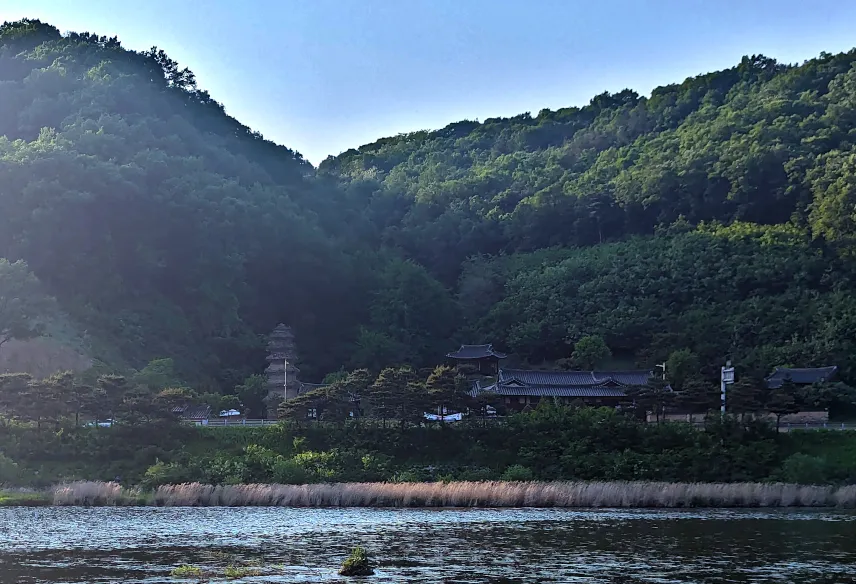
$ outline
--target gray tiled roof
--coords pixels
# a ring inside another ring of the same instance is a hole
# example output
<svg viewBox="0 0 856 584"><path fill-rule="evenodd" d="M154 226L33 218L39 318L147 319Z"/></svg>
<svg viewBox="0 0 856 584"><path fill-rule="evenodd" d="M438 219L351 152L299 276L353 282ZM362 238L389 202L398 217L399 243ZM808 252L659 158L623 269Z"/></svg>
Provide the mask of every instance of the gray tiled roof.
<svg viewBox="0 0 856 584"><path fill-rule="evenodd" d="M490 357L494 357L500 359L506 358L506 355L493 349L492 344L487 344L483 345L462 345L457 351L446 354L448 358L468 360L471 359L478 359Z"/></svg>
<svg viewBox="0 0 856 584"><path fill-rule="evenodd" d="M615 371L545 371L510 369L500 369L497 383L483 388L479 383L475 383L470 393L474 396L481 392L488 392L506 396L573 397L622 397L626 395L624 388L646 386L652 372L643 370Z"/></svg>
<svg viewBox="0 0 856 584"><path fill-rule="evenodd" d="M614 387L598 386L542 386L544 385L519 387L501 386L494 385L484 388L480 388L480 391L491 393L504 396L527 396L550 397L624 397L626 394L622 389Z"/></svg>
<svg viewBox="0 0 856 584"><path fill-rule="evenodd" d="M173 413L178 415L184 419L198 420L207 419L210 415L211 407L206 405L183 405L181 406L177 406L172 409Z"/></svg>
<svg viewBox="0 0 856 584"><path fill-rule="evenodd" d="M651 372L643 370L613 371L545 371L502 369L499 373L498 384L505 385L515 379L525 385L565 386L569 385L580 386L598 386L611 381L618 385L625 386L642 386L647 385Z"/></svg>
<svg viewBox="0 0 856 584"><path fill-rule="evenodd" d="M768 388L780 388L785 380L789 380L793 383L798 384L813 384L831 379L837 372L837 366L826 366L828 367L810 368L792 368L776 367L773 373L766 378Z"/></svg>

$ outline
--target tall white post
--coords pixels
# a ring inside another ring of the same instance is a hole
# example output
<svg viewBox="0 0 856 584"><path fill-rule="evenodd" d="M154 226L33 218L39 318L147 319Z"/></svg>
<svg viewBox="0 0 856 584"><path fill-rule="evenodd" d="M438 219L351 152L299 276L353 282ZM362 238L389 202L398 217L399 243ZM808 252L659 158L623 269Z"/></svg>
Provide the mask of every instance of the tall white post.
<svg viewBox="0 0 856 584"><path fill-rule="evenodd" d="M724 367L721 368L721 415L725 416L726 410L726 389L728 384L734 383L735 378L734 369L731 365L731 361L729 359Z"/></svg>
<svg viewBox="0 0 856 584"><path fill-rule="evenodd" d="M284 359L284 400L287 400L287 359Z"/></svg>

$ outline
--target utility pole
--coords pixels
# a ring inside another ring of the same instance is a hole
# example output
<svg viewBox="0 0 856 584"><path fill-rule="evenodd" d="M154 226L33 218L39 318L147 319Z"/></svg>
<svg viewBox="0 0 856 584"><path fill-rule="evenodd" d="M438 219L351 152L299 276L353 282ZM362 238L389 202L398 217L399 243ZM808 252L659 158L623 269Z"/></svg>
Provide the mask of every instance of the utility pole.
<svg viewBox="0 0 856 584"><path fill-rule="evenodd" d="M728 384L733 384L735 379L734 367L731 366L731 361L727 359L725 367L721 367L721 415L724 416L726 412L726 389Z"/></svg>
<svg viewBox="0 0 856 584"><path fill-rule="evenodd" d="M287 400L287 359L284 358L284 400Z"/></svg>

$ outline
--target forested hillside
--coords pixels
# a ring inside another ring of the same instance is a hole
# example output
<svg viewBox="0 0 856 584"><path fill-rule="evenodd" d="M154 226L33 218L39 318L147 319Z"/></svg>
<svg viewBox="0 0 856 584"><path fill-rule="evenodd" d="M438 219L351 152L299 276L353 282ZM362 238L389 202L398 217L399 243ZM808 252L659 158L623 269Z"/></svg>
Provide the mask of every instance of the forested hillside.
<svg viewBox="0 0 856 584"><path fill-rule="evenodd" d="M646 99L629 90L596 96L588 106L480 122L464 121L434 132L418 132L385 139L324 161L319 174L337 178L354 206L364 205L379 242L403 250L457 292L462 338L496 343L533 362L567 356L573 343L586 334L603 335L611 349L647 365L683 348L696 353L703 367L715 368L730 354L741 367L760 374L774 365L840 364L849 378L855 373L853 358L853 246L856 193L856 51L837 55L826 54L795 67L760 56L744 58L738 66L657 89Z"/></svg>
<svg viewBox="0 0 856 584"><path fill-rule="evenodd" d="M141 368L151 359L173 357L181 375L198 388L229 391L246 376L264 368L263 336L281 321L295 328L303 379L316 380L340 368L434 364L458 342L491 342L530 364L567 357L580 337L599 334L616 356L648 366L680 350L703 369L715 368L730 354L743 370L762 372L775 365L839 364L846 379L856 376L854 349L856 252L856 50L789 67L759 55L728 69L656 89L649 98L627 91L596 96L588 106L475 122L387 138L325 161L317 171L297 153L265 139L226 114L223 107L196 85L195 77L160 50L129 52L116 40L89 34L67 34L36 20L0 26L0 258L25 261L45 293L56 298L56 317L73 322L92 355L111 368Z"/></svg>
<svg viewBox="0 0 856 584"><path fill-rule="evenodd" d="M324 188L313 179L314 169L299 154L270 142L225 114L222 106L196 87L194 76L156 49L142 53L126 51L117 40L88 34L61 35L55 28L33 20L2 25L0 34L0 257L25 260L46 290L77 323L98 357L115 366L139 367L156 357L174 357L183 374L194 382L230 385L263 366L262 344L256 336L283 320L299 330L304 350L315 357L317 368L336 368L344 355L338 327L353 328L357 318L344 301L361 293L337 235L344 223L337 190Z"/></svg>

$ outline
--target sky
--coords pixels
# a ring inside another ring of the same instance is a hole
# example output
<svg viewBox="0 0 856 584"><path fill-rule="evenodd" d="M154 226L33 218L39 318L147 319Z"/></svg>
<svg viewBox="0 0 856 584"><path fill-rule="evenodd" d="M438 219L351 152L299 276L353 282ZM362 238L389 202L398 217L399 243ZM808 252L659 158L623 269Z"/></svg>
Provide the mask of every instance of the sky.
<svg viewBox="0 0 856 584"><path fill-rule="evenodd" d="M438 128L463 119L479 120L586 104L597 93L630 88L647 95L655 87L737 64L743 55L760 53L793 64L825 52L835 53L856 47L856 1L840 0L353 0L148 0L139 3L116 0L0 0L0 20L38 18L64 31L88 32L117 37L127 49L144 50L156 45L196 74L199 85L225 106L228 113L273 140L300 152L315 165L330 155L403 132Z"/></svg>

